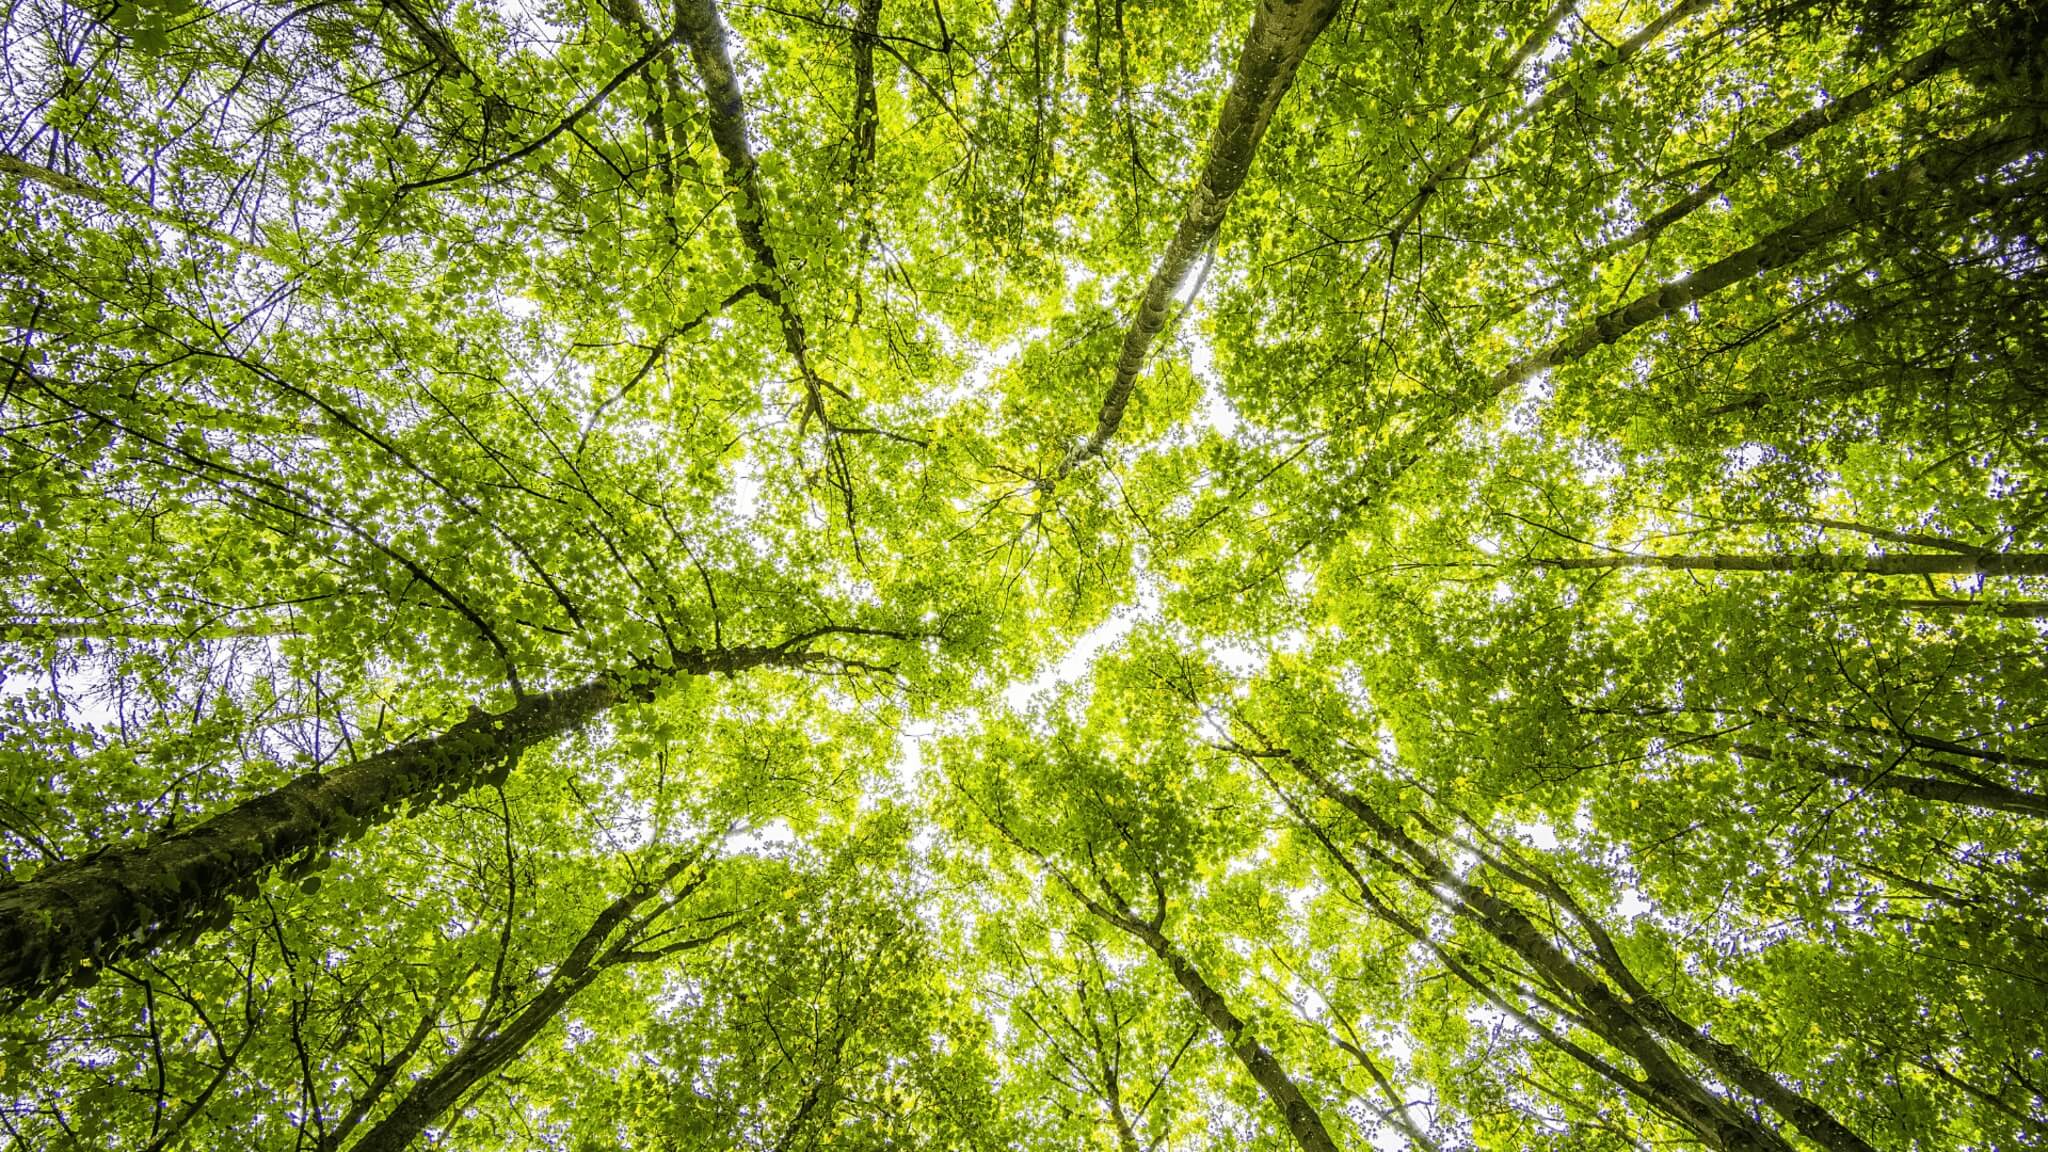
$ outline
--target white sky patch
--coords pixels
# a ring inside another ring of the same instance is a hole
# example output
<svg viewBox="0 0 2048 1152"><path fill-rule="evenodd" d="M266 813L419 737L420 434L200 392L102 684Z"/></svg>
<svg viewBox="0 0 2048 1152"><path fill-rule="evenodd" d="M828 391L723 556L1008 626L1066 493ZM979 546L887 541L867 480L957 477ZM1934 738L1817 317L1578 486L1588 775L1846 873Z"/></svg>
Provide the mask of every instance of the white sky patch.
<svg viewBox="0 0 2048 1152"><path fill-rule="evenodd" d="M685 976L673 967L662 974L662 988L655 1001L655 1013L658 1019L668 1020L703 1003L703 989L701 981L693 977Z"/></svg>
<svg viewBox="0 0 2048 1152"><path fill-rule="evenodd" d="M1747 442L1726 453L1731 473L1738 476L1754 469L1762 464L1769 458L1770 450L1764 445L1753 442Z"/></svg>
<svg viewBox="0 0 2048 1152"><path fill-rule="evenodd" d="M784 818L777 817L757 827L734 832L725 838L723 845L726 855L767 855L772 850L793 844L796 839L794 832Z"/></svg>
<svg viewBox="0 0 2048 1152"><path fill-rule="evenodd" d="M727 497L734 515L742 524L751 523L759 515L762 484L762 470L750 451L744 451L724 462L723 470L728 474Z"/></svg>
<svg viewBox="0 0 2048 1152"><path fill-rule="evenodd" d="M628 851L645 847L654 841L656 832L651 805L647 801L623 800L619 803L619 812L605 824L604 831L609 847L616 851ZM615 795L621 795L621 781L615 779L613 789Z"/></svg>
<svg viewBox="0 0 2048 1152"><path fill-rule="evenodd" d="M1097 655L1105 648L1122 640L1137 623L1138 612L1119 610L1101 623L1081 635L1062 657L1030 680L1014 682L1003 691L1003 698L1012 710L1020 712L1027 710L1033 697L1058 685L1075 683L1083 679Z"/></svg>
<svg viewBox="0 0 2048 1152"><path fill-rule="evenodd" d="M1549 851L1557 848L1559 843L1555 831L1547 822L1537 821L1515 824L1515 833L1533 846L1541 850Z"/></svg>
<svg viewBox="0 0 2048 1152"><path fill-rule="evenodd" d="M1379 1152L1408 1152L1410 1140L1397 1126L1390 1124L1378 1124L1369 1138L1372 1147Z"/></svg>
<svg viewBox="0 0 2048 1152"><path fill-rule="evenodd" d="M1604 485L1620 478L1624 472L1619 452L1615 445L1605 441L1581 437L1570 445L1571 460L1580 477L1590 484Z"/></svg>
<svg viewBox="0 0 2048 1152"><path fill-rule="evenodd" d="M119 717L112 703L114 694L96 664L87 664L57 673L57 690L62 698L65 718L77 727L111 731L119 728ZM49 676L15 675L0 677L0 696L21 697L37 689L47 692L50 688Z"/></svg>
<svg viewBox="0 0 2048 1152"><path fill-rule="evenodd" d="M1211 640L1202 645L1220 667L1240 680L1249 680L1260 674L1265 668L1269 658L1266 650L1229 640Z"/></svg>
<svg viewBox="0 0 2048 1152"><path fill-rule="evenodd" d="M1306 920L1315 901L1328 891L1327 886L1316 879L1302 885L1283 889L1283 895L1292 915L1299 919ZM1322 996L1312 988L1303 988L1314 997L1319 1014L1329 1010L1329 1006Z"/></svg>
<svg viewBox="0 0 2048 1152"><path fill-rule="evenodd" d="M1025 712L1034 697L1058 685L1078 683L1085 678L1094 660L1104 649L1122 641L1138 623L1159 621L1162 608L1159 591L1155 581L1141 569L1139 574L1136 599L1112 610L1107 618L1078 637L1066 653L1029 680L1013 682L1002 693L1003 700L1014 712Z"/></svg>
<svg viewBox="0 0 2048 1152"><path fill-rule="evenodd" d="M1097 278L1094 270L1080 260L1070 258L1063 261L1062 267L1064 277L1066 297L1070 303L1078 289L1084 284Z"/></svg>
<svg viewBox="0 0 2048 1152"><path fill-rule="evenodd" d="M955 388L942 390L938 395L940 402L948 406L960 400L981 396L996 399L998 395L990 386L996 374L1010 366L1028 345L1045 337L1049 330L1042 327L1035 327L1021 332L1004 342L981 352L962 374Z"/></svg>
<svg viewBox="0 0 2048 1152"><path fill-rule="evenodd" d="M924 742L937 732L936 724L928 721L917 721L906 724L898 730L896 744L896 757L891 767L895 779L908 795L915 795L925 768Z"/></svg>
<svg viewBox="0 0 2048 1152"><path fill-rule="evenodd" d="M545 0L490 0L492 6L507 24L516 27L529 27L540 22Z"/></svg>
<svg viewBox="0 0 2048 1152"><path fill-rule="evenodd" d="M1639 890L1632 886L1623 888L1621 897L1616 906L1616 912L1624 918L1633 920L1654 910L1654 906Z"/></svg>

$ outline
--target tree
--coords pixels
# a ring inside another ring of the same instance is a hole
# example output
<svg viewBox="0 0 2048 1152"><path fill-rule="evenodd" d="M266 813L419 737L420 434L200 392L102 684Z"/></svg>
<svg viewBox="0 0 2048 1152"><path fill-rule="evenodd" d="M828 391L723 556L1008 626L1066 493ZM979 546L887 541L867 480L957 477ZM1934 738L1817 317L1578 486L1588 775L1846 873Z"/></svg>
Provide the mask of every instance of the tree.
<svg viewBox="0 0 2048 1152"><path fill-rule="evenodd" d="M2048 852L2043 203L2048 68L2041 5L2009 0L1866 4L1063 0L735 4L23 0L6 13L0 63L0 1132L30 1148L943 1148L1572 1150L2022 1148L2048 1140Z"/></svg>

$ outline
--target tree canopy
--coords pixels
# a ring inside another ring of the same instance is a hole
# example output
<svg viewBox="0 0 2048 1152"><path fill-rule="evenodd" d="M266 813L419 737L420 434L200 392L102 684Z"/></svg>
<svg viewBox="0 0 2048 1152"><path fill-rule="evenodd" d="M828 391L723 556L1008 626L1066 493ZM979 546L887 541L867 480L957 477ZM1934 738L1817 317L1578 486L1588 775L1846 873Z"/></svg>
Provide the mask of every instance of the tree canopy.
<svg viewBox="0 0 2048 1152"><path fill-rule="evenodd" d="M0 1144L50 1150L946 1149L1885 1152L2048 1148L2048 9L2030 0L674 0L9 0L0 65Z"/></svg>

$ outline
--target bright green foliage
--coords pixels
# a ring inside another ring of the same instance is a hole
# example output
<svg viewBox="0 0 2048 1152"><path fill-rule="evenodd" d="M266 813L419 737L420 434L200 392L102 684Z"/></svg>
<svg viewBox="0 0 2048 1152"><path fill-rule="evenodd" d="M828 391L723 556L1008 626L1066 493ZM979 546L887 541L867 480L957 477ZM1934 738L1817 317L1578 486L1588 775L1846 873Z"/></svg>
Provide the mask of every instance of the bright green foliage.
<svg viewBox="0 0 2048 1152"><path fill-rule="evenodd" d="M850 0L846 3L18 0L0 38L0 1101L0 1146L28 1149L939 1149L1922 1152L2048 1147L2048 194L2048 19L2028 0L1514 0L1319 6L1312 0ZM567 689L589 707L527 747L478 735ZM387 764L377 806L306 808ZM1281 95L1269 125L1241 113L1260 75ZM234 852L180 857L200 829L226 827Z"/></svg>

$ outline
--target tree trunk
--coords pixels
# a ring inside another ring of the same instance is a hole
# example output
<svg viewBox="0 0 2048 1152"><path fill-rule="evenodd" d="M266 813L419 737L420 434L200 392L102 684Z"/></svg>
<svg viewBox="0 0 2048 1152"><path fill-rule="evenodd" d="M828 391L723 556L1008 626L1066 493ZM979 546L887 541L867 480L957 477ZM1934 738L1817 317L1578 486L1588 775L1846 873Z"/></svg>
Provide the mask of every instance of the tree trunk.
<svg viewBox="0 0 2048 1152"><path fill-rule="evenodd" d="M351 1103L347 1111L334 1127L326 1132L318 1143L317 1152L335 1152L367 1117L397 1077L411 1061L428 1038L438 1027L443 1006L437 1003L425 1013L398 1052L378 1064L366 1086Z"/></svg>
<svg viewBox="0 0 2048 1152"><path fill-rule="evenodd" d="M707 944L738 924L735 920L713 934L642 953L628 951L654 921L701 884L702 874L638 921L630 919L641 906L660 895L693 860L676 860L656 882L638 885L604 908L541 990L502 1029L485 1020L459 1051L431 1075L414 1083L406 1095L351 1148L351 1152L401 1152L478 1085L514 1061L549 1026L574 997L612 966L674 954Z"/></svg>
<svg viewBox="0 0 2048 1152"><path fill-rule="evenodd" d="M1246 1033L1243 1021L1230 1009L1225 999L1162 932L1167 907L1164 887L1154 886L1159 908L1151 922L1139 918L1104 885L1115 907L1093 897L1039 851L1026 843L984 807L983 814L1006 839L1038 860L1051 876L1091 914L1104 923L1140 941L1164 962L1206 1021L1253 1078L1269 1101L1276 1107L1295 1142L1306 1152L1338 1152L1319 1113L1269 1051Z"/></svg>
<svg viewBox="0 0 2048 1152"><path fill-rule="evenodd" d="M1989 553L1964 555L1900 554L1877 556L1790 553L1778 555L1712 554L1659 556L1623 555L1530 558L1527 564L1561 570L1604 569L1652 569L1751 572L1801 572L1879 575L2048 576L2048 553Z"/></svg>
<svg viewBox="0 0 2048 1152"><path fill-rule="evenodd" d="M1401 213L1385 228L1397 245L1445 185L1461 178L1476 161L1523 126L1565 100L1584 100L1603 77L1623 74L1622 67L1662 37L1669 29L1710 6L1711 0L1681 0L1591 65L1583 74L1552 79L1538 96L1521 104L1503 122L1488 130L1476 130L1467 148L1447 164L1428 173ZM1504 95L1520 95L1523 85L1518 75L1528 58L1544 47L1555 30L1577 7L1568 0L1545 15L1540 36L1524 42L1499 80Z"/></svg>
<svg viewBox="0 0 2048 1152"><path fill-rule="evenodd" d="M1134 919L1120 918L1109 921L1145 944L1160 958L1203 1016L1279 1112L1294 1141L1306 1152L1338 1152L1319 1114L1270 1051L1246 1032L1244 1022L1235 1015L1222 995L1158 928Z"/></svg>
<svg viewBox="0 0 2048 1152"><path fill-rule="evenodd" d="M156 642L161 641L184 642L298 635L303 630L292 622L271 620L242 624L215 623L191 626L180 623L123 620L117 617L88 618L30 617L0 623L0 642L36 643L63 640Z"/></svg>
<svg viewBox="0 0 2048 1152"><path fill-rule="evenodd" d="M883 0L860 0L853 26L851 42L854 87L851 138L846 183L856 196L863 194L863 186L876 152L879 116L875 83L874 58Z"/></svg>
<svg viewBox="0 0 2048 1152"><path fill-rule="evenodd" d="M1278 105L1292 86L1301 61L1340 7L1334 0L1261 0L1237 63L1233 80L1208 145L1204 168L1188 198L1181 221L1144 291L1116 361L1114 381L1103 399L1095 431L1058 466L1060 478L1099 453L1117 432L1150 346L1164 326L1171 301L1217 233L1231 201L1246 180L1258 146Z"/></svg>
<svg viewBox="0 0 2048 1152"><path fill-rule="evenodd" d="M767 208L758 181L758 162L749 142L746 105L728 46L730 32L714 0L677 0L676 31L685 44L704 94L711 137L725 164L727 185L735 195L734 216L744 244L761 276L760 295L777 309L785 349L796 363L806 390L804 420L816 418L828 429L833 426L825 410L824 393L829 387L811 365L807 327L776 251L763 228ZM651 39L653 29L644 25L638 31Z"/></svg>
<svg viewBox="0 0 2048 1152"><path fill-rule="evenodd" d="M1602 1078L1636 1097L1707 1145L1722 1152L1794 1152L1783 1137L1733 1110L1724 1099L1670 1059L1647 1033L1637 1029L1636 1037L1647 1045L1647 1051L1633 1050L1613 1037L1592 1029L1612 1046L1635 1059L1643 1074L1640 1080L1531 1014L1526 1002L1528 989L1496 987L1425 928L1383 900L1355 863L1293 798L1262 770L1262 774L1304 828L1308 829L1356 887L1363 903L1377 916L1432 953L1450 973L1533 1034ZM1321 790L1330 795L1330 785L1305 764L1282 753L1250 753L1255 756L1282 756L1291 760ZM1470 909L1456 908L1456 896L1430 889L1430 896L1470 917ZM1390 858L1368 849L1398 875L1409 871ZM1582 1026L1591 1027L1582 1013L1575 1014Z"/></svg>
<svg viewBox="0 0 2048 1152"><path fill-rule="evenodd" d="M1755 143L1754 151L1766 156L1784 152L1824 129L1859 116L1880 103L1897 98L1910 89L1996 49L2000 29L1991 29L1964 36L1930 49L1905 63L1894 73L1795 118ZM1588 257L1588 263L1600 262L1653 238L1721 194L1732 180L1751 171L1724 163L1715 176L1690 193L1674 201L1626 233L1594 250Z"/></svg>
<svg viewBox="0 0 2048 1152"><path fill-rule="evenodd" d="M159 208L124 187L112 192L85 181L25 160L6 152L0 152L0 175L36 183L58 193L98 205L111 211L135 215L195 237L205 238L237 252L267 261L287 270L303 273L307 270L302 261L290 254L199 222L191 221Z"/></svg>
<svg viewBox="0 0 2048 1152"><path fill-rule="evenodd" d="M2022 195L2039 183L2039 176L2008 184L1978 179L2039 147L2040 124L2035 114L2023 113L1961 140L1931 147L1912 159L1839 190L1826 204L1756 240L1749 246L1595 317L1580 329L1509 365L1494 378L1486 395L1495 396L1517 386L1543 370L1575 360L1642 327L1677 312L1719 290L1785 266L1826 245L1865 221L1896 210L1932 188L1955 185L1954 202L1974 210Z"/></svg>
<svg viewBox="0 0 2048 1152"><path fill-rule="evenodd" d="M75 977L88 984L109 961L142 951L181 933L192 934L230 914L234 896L252 890L270 870L295 858L310 857L414 805L422 806L464 794L526 749L576 729L623 700L646 697L648 689L628 689L614 676L602 676L579 685L528 697L503 714L475 713L438 735L400 745L333 771L308 773L171 836L115 846L85 857L48 866L27 880L0 888L0 991L14 997L37 995ZM781 646L688 654L668 676L738 671L764 665L800 666L810 658L794 640Z"/></svg>
<svg viewBox="0 0 2048 1152"><path fill-rule="evenodd" d="M2005 601L1995 600L1956 600L1902 599L1871 604L1851 604L1846 607L1869 607L1890 611L1949 614L2010 619L2048 619L2048 601L2032 600Z"/></svg>
<svg viewBox="0 0 2048 1152"><path fill-rule="evenodd" d="M1870 1145L1817 1103L1790 1089L1738 1049L1707 1036L1684 1021L1630 975L1619 982L1636 993L1626 998L1564 952L1520 909L1463 879L1435 854L1359 796L1341 788L1296 757L1295 763L1321 790L1422 870L1423 878L1455 902L1455 908L1579 1002L1591 1027L1610 1043L1637 1060L1653 1079L1691 1080L1649 1032L1654 1031L1690 1053L1720 1077L1756 1097L1813 1142L1832 1152L1876 1152Z"/></svg>
<svg viewBox="0 0 2048 1152"><path fill-rule="evenodd" d="M1799 762L1815 771L1834 779L1863 788L1880 788L1934 802L2002 811L2048 819L2048 796L1996 784L1959 782L1937 778L1903 775L1894 771L1868 768L1844 762L1802 758ZM1726 746L1747 758L1764 761L1781 759L1771 748L1753 743L1729 741Z"/></svg>

